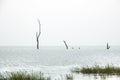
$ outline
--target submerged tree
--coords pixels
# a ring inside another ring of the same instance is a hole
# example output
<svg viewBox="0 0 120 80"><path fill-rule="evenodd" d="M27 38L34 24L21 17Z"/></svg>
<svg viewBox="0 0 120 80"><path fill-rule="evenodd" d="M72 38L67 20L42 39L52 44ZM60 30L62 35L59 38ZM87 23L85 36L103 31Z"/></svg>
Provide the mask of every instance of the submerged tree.
<svg viewBox="0 0 120 80"><path fill-rule="evenodd" d="M63 40L64 43L66 47L67 50L68 48L68 46L65 40Z"/></svg>
<svg viewBox="0 0 120 80"><path fill-rule="evenodd" d="M110 47L108 43L107 44L107 49L111 48Z"/></svg>
<svg viewBox="0 0 120 80"><path fill-rule="evenodd" d="M37 49L39 49L39 39L41 32L41 26L40 21L41 20L37 19L39 26L39 32L36 32L36 37L37 45Z"/></svg>

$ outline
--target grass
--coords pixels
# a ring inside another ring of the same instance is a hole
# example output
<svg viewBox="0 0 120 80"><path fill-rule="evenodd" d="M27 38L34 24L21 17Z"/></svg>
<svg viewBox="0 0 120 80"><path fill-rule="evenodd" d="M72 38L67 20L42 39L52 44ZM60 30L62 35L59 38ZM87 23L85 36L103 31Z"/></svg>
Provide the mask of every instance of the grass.
<svg viewBox="0 0 120 80"><path fill-rule="evenodd" d="M114 75L120 75L120 67L116 67L111 65L103 66L105 67L101 67L98 65L94 65L96 66L90 67L77 68L73 68L75 69L71 71L77 73L90 74L101 74Z"/></svg>
<svg viewBox="0 0 120 80"><path fill-rule="evenodd" d="M92 67L87 67L89 66L80 68L77 67L72 70L72 72L76 73L91 74L106 75L119 75L120 77L120 67L118 67L110 65L102 66L96 65ZM18 71L19 72L7 72L3 74L4 73L0 74L0 80L51 80L51 77L44 76L44 74L40 72L41 73L36 74L34 73L30 73ZM65 78L63 79L68 80L74 80L73 77L73 75L71 74L66 74Z"/></svg>
<svg viewBox="0 0 120 80"><path fill-rule="evenodd" d="M43 73L40 72L39 74L31 73L23 72L19 71L17 72L5 72L4 74L0 74L0 80L51 80L51 77L45 77ZM57 79L60 80L74 80L73 77L73 75L71 74L66 74L64 78L65 79ZM56 79L55 78L55 80L56 80Z"/></svg>
<svg viewBox="0 0 120 80"><path fill-rule="evenodd" d="M46 77L42 74L44 73L41 73L37 74L37 75L33 73L29 74L25 72L7 72L4 74L8 74L6 76L2 74L0 74L0 80L51 80L51 78L50 77Z"/></svg>

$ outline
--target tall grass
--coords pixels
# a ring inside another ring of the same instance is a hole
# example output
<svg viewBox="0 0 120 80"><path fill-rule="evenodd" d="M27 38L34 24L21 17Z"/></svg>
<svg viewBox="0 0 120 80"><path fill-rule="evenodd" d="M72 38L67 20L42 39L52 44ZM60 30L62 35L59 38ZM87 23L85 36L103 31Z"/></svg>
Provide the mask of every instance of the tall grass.
<svg viewBox="0 0 120 80"><path fill-rule="evenodd" d="M73 70L71 71L77 73L90 74L101 74L114 75L120 75L120 67L116 67L111 65L103 66L105 67L101 67L98 65L96 65L92 67L88 67L76 68Z"/></svg>
<svg viewBox="0 0 120 80"><path fill-rule="evenodd" d="M8 74L6 76L2 74L0 74L0 80L51 80L51 78L50 77L46 77L42 74L44 73L41 73L37 74L33 73L29 74L31 73L21 72L7 72L4 74Z"/></svg>
<svg viewBox="0 0 120 80"><path fill-rule="evenodd" d="M18 71L19 72L5 72L4 74L0 74L0 80L51 80L51 77L44 76L44 74L40 72L41 73L35 73L37 74L33 73L30 73ZM57 80L74 80L73 77L73 75L71 74L67 74L66 73L65 78L61 79L54 79Z"/></svg>

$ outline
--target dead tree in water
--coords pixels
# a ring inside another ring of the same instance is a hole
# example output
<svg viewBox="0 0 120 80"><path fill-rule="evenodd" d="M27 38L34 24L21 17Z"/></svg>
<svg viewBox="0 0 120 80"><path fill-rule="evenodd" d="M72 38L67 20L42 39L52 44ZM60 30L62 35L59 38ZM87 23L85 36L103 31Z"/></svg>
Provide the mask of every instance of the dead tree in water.
<svg viewBox="0 0 120 80"><path fill-rule="evenodd" d="M37 49L39 49L39 39L41 32L41 26L40 21L41 20L37 19L39 26L39 32L36 32L36 37L37 45Z"/></svg>
<svg viewBox="0 0 120 80"><path fill-rule="evenodd" d="M66 41L63 40L64 43L66 47L66 49L68 49L68 45L67 45Z"/></svg>
<svg viewBox="0 0 120 80"><path fill-rule="evenodd" d="M108 43L107 44L107 49L111 48L110 47Z"/></svg>

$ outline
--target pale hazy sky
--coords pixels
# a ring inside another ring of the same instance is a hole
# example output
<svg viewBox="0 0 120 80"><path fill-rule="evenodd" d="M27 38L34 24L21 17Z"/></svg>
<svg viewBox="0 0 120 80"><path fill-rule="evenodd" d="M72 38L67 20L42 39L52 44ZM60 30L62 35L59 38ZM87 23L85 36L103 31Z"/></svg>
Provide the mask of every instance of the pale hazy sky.
<svg viewBox="0 0 120 80"><path fill-rule="evenodd" d="M107 41L108 42L112 45L120 45L120 0L0 0L0 46L5 45L36 45L36 32L38 28L37 18L39 18L41 22L42 26L42 33L40 39L40 45L56 45L61 46L59 45L64 45L62 41L62 40L66 40L67 41L69 45L105 45Z"/></svg>

